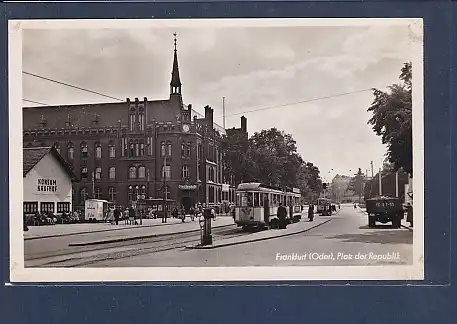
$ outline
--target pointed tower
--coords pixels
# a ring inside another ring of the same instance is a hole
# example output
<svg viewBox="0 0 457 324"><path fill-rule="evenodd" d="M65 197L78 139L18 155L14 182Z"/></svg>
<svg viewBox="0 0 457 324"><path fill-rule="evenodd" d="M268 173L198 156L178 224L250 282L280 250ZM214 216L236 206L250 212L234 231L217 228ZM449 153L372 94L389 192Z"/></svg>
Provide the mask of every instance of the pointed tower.
<svg viewBox="0 0 457 324"><path fill-rule="evenodd" d="M170 86L170 97L174 95L182 96L181 95L181 83L179 74L179 70L177 54L177 41L176 37L177 35L178 34L174 33L174 57L172 70L172 74Z"/></svg>

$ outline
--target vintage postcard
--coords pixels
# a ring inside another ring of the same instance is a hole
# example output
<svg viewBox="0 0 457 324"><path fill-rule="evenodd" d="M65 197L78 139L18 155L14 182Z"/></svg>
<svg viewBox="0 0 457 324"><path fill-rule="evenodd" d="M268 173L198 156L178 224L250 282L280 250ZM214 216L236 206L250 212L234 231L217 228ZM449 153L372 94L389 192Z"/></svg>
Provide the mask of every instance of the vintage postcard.
<svg viewBox="0 0 457 324"><path fill-rule="evenodd" d="M272 19L150 20L37 20L9 21L9 128L11 282L194 281L422 280L424 275L423 19L402 19Z"/></svg>

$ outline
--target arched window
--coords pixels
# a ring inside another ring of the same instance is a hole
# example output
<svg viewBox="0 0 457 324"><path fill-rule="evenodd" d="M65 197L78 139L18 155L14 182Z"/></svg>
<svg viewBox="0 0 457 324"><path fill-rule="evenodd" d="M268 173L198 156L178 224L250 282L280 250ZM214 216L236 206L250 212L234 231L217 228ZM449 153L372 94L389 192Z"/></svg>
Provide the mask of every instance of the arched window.
<svg viewBox="0 0 457 324"><path fill-rule="evenodd" d="M83 203L84 203L87 198L88 195L87 190L86 188L82 188L81 190L80 188L80 202Z"/></svg>
<svg viewBox="0 0 457 324"><path fill-rule="evenodd" d="M136 116L134 112L133 111L130 115L130 131L134 131L135 130Z"/></svg>
<svg viewBox="0 0 457 324"><path fill-rule="evenodd" d="M55 142L54 145L53 145L57 152L60 154L61 150L60 148L60 144L57 142Z"/></svg>
<svg viewBox="0 0 457 324"><path fill-rule="evenodd" d="M108 191L109 201L111 202L115 202L116 194L115 188L113 187L109 187Z"/></svg>
<svg viewBox="0 0 457 324"><path fill-rule="evenodd" d="M138 178L140 179L144 179L146 177L146 173L145 168L144 166L140 166L138 169Z"/></svg>
<svg viewBox="0 0 457 324"><path fill-rule="evenodd" d="M186 156L186 146L184 142L181 144L181 156L184 157Z"/></svg>
<svg viewBox="0 0 457 324"><path fill-rule="evenodd" d="M87 167L82 167L81 170L81 178L87 178L88 176L88 171Z"/></svg>
<svg viewBox="0 0 457 324"><path fill-rule="evenodd" d="M191 156L191 143L187 143L186 148L186 156L189 157Z"/></svg>
<svg viewBox="0 0 457 324"><path fill-rule="evenodd" d="M134 200L137 200L139 195L140 195L140 190L139 186L135 186L135 193Z"/></svg>
<svg viewBox="0 0 457 324"><path fill-rule="evenodd" d="M129 179L136 179L137 175L137 171L135 166L131 166L129 169Z"/></svg>
<svg viewBox="0 0 457 324"><path fill-rule="evenodd" d="M167 154L170 158L172 155L172 146L171 142L168 142L167 145Z"/></svg>
<svg viewBox="0 0 457 324"><path fill-rule="evenodd" d="M139 148L139 144L138 141L135 141L135 156L140 156Z"/></svg>
<svg viewBox="0 0 457 324"><path fill-rule="evenodd" d="M111 158L115 158L116 156L116 149L115 145L111 142L109 145L109 157Z"/></svg>
<svg viewBox="0 0 457 324"><path fill-rule="evenodd" d="M87 158L88 154L88 147L86 142L82 142L81 145L81 155L83 158Z"/></svg>
<svg viewBox="0 0 457 324"><path fill-rule="evenodd" d="M69 142L67 145L67 156L68 160L73 160L74 158L74 147L72 142Z"/></svg>
<svg viewBox="0 0 457 324"><path fill-rule="evenodd" d="M182 168L182 178L185 179L189 178L189 169L188 165L183 165Z"/></svg>
<svg viewBox="0 0 457 324"><path fill-rule="evenodd" d="M144 143L140 143L139 156L144 156L145 154L145 148Z"/></svg>
<svg viewBox="0 0 457 324"><path fill-rule="evenodd" d="M144 131L144 113L141 109L139 115L139 125L140 131Z"/></svg>
<svg viewBox="0 0 457 324"><path fill-rule="evenodd" d="M102 148L100 143L98 142L96 142L95 145L95 155L96 159L101 159L102 155Z"/></svg>
<svg viewBox="0 0 457 324"><path fill-rule="evenodd" d="M130 202L134 200L134 197L133 188L134 187L130 186L128 188L128 201Z"/></svg>
<svg viewBox="0 0 457 324"><path fill-rule="evenodd" d="M165 176L166 179L171 179L171 166L169 165L163 165L162 168L162 180Z"/></svg>
<svg viewBox="0 0 457 324"><path fill-rule="evenodd" d="M109 179L111 180L115 180L116 176L116 168L114 167L110 167L109 170Z"/></svg>
<svg viewBox="0 0 457 324"><path fill-rule="evenodd" d="M97 188L96 186L94 194L95 199L100 199L101 197L101 190L98 186Z"/></svg>
<svg viewBox="0 0 457 324"><path fill-rule="evenodd" d="M164 157L166 153L165 142L161 142L160 147L160 153L162 157Z"/></svg>
<svg viewBox="0 0 457 324"><path fill-rule="evenodd" d="M128 156L133 157L135 156L135 151L134 144L131 142L129 146L129 151L130 155Z"/></svg>
<svg viewBox="0 0 457 324"><path fill-rule="evenodd" d="M145 185L143 185L142 184L140 193L143 197L144 195L146 199L147 197L147 189Z"/></svg>
<svg viewBox="0 0 457 324"><path fill-rule="evenodd" d="M96 167L95 172L95 178L96 180L100 180L101 179L102 171L101 167Z"/></svg>

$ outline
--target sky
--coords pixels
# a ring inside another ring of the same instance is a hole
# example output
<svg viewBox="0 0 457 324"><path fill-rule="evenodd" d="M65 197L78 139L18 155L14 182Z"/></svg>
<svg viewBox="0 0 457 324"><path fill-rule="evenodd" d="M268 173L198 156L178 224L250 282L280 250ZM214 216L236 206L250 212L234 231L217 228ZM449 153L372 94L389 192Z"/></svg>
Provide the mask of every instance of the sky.
<svg viewBox="0 0 457 324"><path fill-rule="evenodd" d="M372 114L366 111L373 100L372 92L363 90L373 88L385 89L389 85L400 82L398 78L403 63L411 60L410 31L407 26L305 26L283 27L219 27L215 25L204 28L86 29L43 29L23 30L23 71L39 75L102 93L120 99L131 98L168 99L173 55L173 32L177 33L178 56L184 102L203 114L205 105L210 105L214 110L215 122L222 126L222 98L225 97L226 127L240 127L240 115L246 115L249 134L274 127L292 135L303 159L319 166L323 180L329 181L337 174L354 174L360 167L364 173L373 161L375 171L382 166L386 149L367 123ZM105 102L116 102L111 99L56 84L23 74L23 98L51 105ZM276 108L252 112L248 111L270 107ZM24 102L24 107L37 105Z"/></svg>

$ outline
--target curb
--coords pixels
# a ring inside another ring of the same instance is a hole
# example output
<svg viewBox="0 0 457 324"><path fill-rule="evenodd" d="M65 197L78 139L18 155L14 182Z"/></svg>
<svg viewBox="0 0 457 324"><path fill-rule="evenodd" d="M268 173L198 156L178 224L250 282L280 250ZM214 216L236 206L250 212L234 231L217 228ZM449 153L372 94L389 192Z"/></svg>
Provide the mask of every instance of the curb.
<svg viewBox="0 0 457 324"><path fill-rule="evenodd" d="M59 237L87 234L105 232L114 231L125 230L129 230L139 228L145 228L161 226L167 226L179 224L183 224L178 222L176 223L169 223L150 225L137 225L130 227L119 228L107 229L91 231L77 232L70 233L64 234L58 234L48 235L33 237L24 237L24 241L31 240L50 238Z"/></svg>
<svg viewBox="0 0 457 324"><path fill-rule="evenodd" d="M81 246L100 245L105 244L122 242L134 240L152 238L157 237L161 237L179 234L189 233L196 232L200 232L200 228L195 230L189 230L180 232L168 233L158 234L154 234L139 236L129 237L114 239L107 240L93 241L87 242L73 243L69 243L68 247L69 246L76 247ZM216 229L235 225L233 224L226 224L228 225L224 225L215 227Z"/></svg>
<svg viewBox="0 0 457 324"><path fill-rule="evenodd" d="M187 246L184 248L188 249L192 249L196 250L203 249L212 249L229 246L237 245L262 241L278 238L283 237L300 234L306 232L310 230L318 227L327 223L331 221L333 219L328 219L321 223L301 231L274 236L254 239L242 241L237 242L223 243L215 245L201 246L198 245L194 246Z"/></svg>
<svg viewBox="0 0 457 324"><path fill-rule="evenodd" d="M168 225L182 224L180 223L169 223L165 224L161 225L163 224L147 225L138 225L130 227L120 228L107 229L91 231L77 232L70 233L64 234L57 234L34 237L23 238L25 239L23 240L32 240L48 238L60 237L76 235L87 234L104 232L115 231L124 230L128 230L138 228L145 228L161 226L170 226Z"/></svg>

